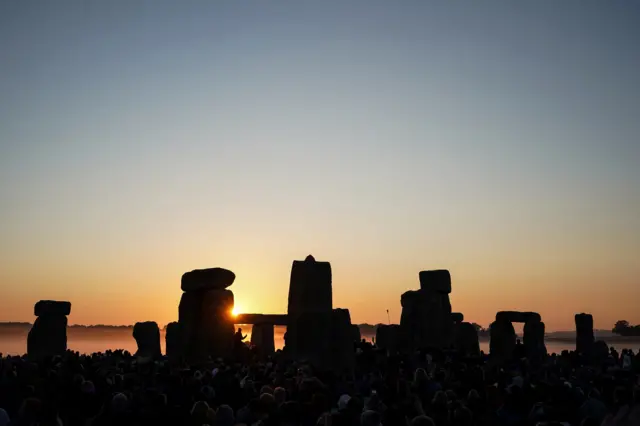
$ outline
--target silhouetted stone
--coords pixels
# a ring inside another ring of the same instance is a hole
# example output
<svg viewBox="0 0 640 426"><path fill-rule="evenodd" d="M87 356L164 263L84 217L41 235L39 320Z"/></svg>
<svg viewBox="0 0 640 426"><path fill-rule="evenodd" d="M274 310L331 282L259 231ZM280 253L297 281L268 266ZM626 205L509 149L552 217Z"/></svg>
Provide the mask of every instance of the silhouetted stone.
<svg viewBox="0 0 640 426"><path fill-rule="evenodd" d="M581 313L575 315L576 333L576 351L583 354L589 354L592 352L595 341L593 327L593 317L589 314Z"/></svg>
<svg viewBox="0 0 640 426"><path fill-rule="evenodd" d="M448 270L430 270L419 272L420 289L431 290L441 293L447 294L451 293L451 277Z"/></svg>
<svg viewBox="0 0 640 426"><path fill-rule="evenodd" d="M502 320L504 321L495 321L490 326L490 353L492 357L498 360L510 360L513 354L516 344L516 334L513 325L510 321Z"/></svg>
<svg viewBox="0 0 640 426"><path fill-rule="evenodd" d="M233 293L229 290L201 290L183 293L179 308L179 321L182 330L185 348L185 355L188 360L198 362L204 360L209 356L229 356L233 348L234 323L231 314L234 303Z"/></svg>
<svg viewBox="0 0 640 426"><path fill-rule="evenodd" d="M352 327L352 338L353 342L361 342L362 337L361 336L361 332L359 326L355 324L352 324L351 329Z"/></svg>
<svg viewBox="0 0 640 426"><path fill-rule="evenodd" d="M37 318L28 334L27 341L27 352L30 357L38 359L49 356L64 355L67 349L67 317L63 315L44 315Z"/></svg>
<svg viewBox="0 0 640 426"><path fill-rule="evenodd" d="M179 360L183 355L183 340L181 327L178 322L172 322L167 325L166 330L165 336L166 354L170 360Z"/></svg>
<svg viewBox="0 0 640 426"><path fill-rule="evenodd" d="M285 326L288 325L288 315L284 314L258 314L247 313L243 314L239 314L234 318L235 324L268 324Z"/></svg>
<svg viewBox="0 0 640 426"><path fill-rule="evenodd" d="M376 333L375 342L376 346L382 349L393 351L397 350L401 344L401 330L399 325L384 325L380 324L376 329Z"/></svg>
<svg viewBox="0 0 640 426"><path fill-rule="evenodd" d="M235 279L235 275L232 271L222 268L218 267L214 268L195 270L183 274L181 282L181 287L184 292L202 290L222 290L232 285Z"/></svg>
<svg viewBox="0 0 640 426"><path fill-rule="evenodd" d="M150 321L148 322L138 322L134 325L133 332L133 336L136 341L138 348L136 356L147 358L161 358L160 333L159 327L156 322Z"/></svg>
<svg viewBox="0 0 640 426"><path fill-rule="evenodd" d="M412 348L446 348L452 343L453 335L453 323L451 315L451 306L448 294L430 290L421 289L414 291L408 291L401 295L402 311L400 325L408 339L407 345Z"/></svg>
<svg viewBox="0 0 640 426"><path fill-rule="evenodd" d="M71 310L71 303L67 301L63 301L41 300L36 303L34 307L34 315L38 317L46 315L61 315L66 316L70 314Z"/></svg>
<svg viewBox="0 0 640 426"><path fill-rule="evenodd" d="M544 341L545 329L544 323L536 320L534 316L532 320L525 322L524 328L523 341L528 358L532 360L540 360L546 356L547 354L546 346Z"/></svg>
<svg viewBox="0 0 640 426"><path fill-rule="evenodd" d="M538 313L532 312L505 311L501 311L496 314L495 320L499 322L504 321L520 323L525 323L529 321L541 322L541 317Z"/></svg>
<svg viewBox="0 0 640 426"><path fill-rule="evenodd" d="M478 356L480 353L480 348L477 330L474 325L468 322L459 322L454 325L455 334L454 345L457 351L470 356Z"/></svg>
<svg viewBox="0 0 640 426"><path fill-rule="evenodd" d="M451 315L451 320L455 323L462 323L464 320L464 315L461 313L457 312L453 312Z"/></svg>
<svg viewBox="0 0 640 426"><path fill-rule="evenodd" d="M355 358L353 332L350 315L348 309L341 309L337 308L332 310L332 319L331 352L333 360L332 366L334 370L343 370L353 368L355 362Z"/></svg>
<svg viewBox="0 0 640 426"><path fill-rule="evenodd" d="M317 312L322 313L330 313L332 309L332 279L331 266L329 262L317 262L310 254L305 261L294 261L292 266L288 300L288 315L290 321L294 320L298 315L305 313Z"/></svg>
<svg viewBox="0 0 640 426"><path fill-rule="evenodd" d="M259 352L263 356L268 356L272 355L275 351L274 340L274 325L266 323L259 323L253 325L251 336L251 343L256 346Z"/></svg>
<svg viewBox="0 0 640 426"><path fill-rule="evenodd" d="M327 367L331 367L331 340L333 331L332 324L332 311L326 312L308 312L300 314L290 319L290 323L287 327L285 350L293 357L298 360L305 360L317 366Z"/></svg>
<svg viewBox="0 0 640 426"><path fill-rule="evenodd" d="M30 358L39 359L49 356L64 355L67 349L67 316L70 312L71 306L70 302L63 302L46 300L37 302L34 307L34 313L38 316L27 336L27 352Z"/></svg>

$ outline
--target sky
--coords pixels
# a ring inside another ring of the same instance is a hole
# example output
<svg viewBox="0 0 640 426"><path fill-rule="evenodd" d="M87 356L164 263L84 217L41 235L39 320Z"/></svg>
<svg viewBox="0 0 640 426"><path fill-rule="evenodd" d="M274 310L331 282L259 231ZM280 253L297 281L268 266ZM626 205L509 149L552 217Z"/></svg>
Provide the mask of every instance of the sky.
<svg viewBox="0 0 640 426"><path fill-rule="evenodd" d="M538 311L549 330L573 330L575 312L592 312L596 328L610 329L619 318L640 324L640 5L632 1L447 2L359 0L347 1L44 1L0 1L0 321L33 321L33 304L42 298L72 301L71 324L127 324L151 319L163 324L177 319L182 272L219 265L235 272L235 307L240 312L286 313L291 262L309 255L332 263L334 307L349 308L353 322L364 323L399 321L401 293L419 288L418 271L445 268L452 272L452 310L465 313L465 319L487 326L499 310Z"/></svg>

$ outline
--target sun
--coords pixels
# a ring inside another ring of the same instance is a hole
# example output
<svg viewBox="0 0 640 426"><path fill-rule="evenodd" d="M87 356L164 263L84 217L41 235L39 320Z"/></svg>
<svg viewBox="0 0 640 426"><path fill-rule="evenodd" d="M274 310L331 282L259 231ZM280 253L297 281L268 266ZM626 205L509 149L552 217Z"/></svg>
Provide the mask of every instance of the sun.
<svg viewBox="0 0 640 426"><path fill-rule="evenodd" d="M236 317L240 312L238 307L234 306L231 311L231 315L234 317Z"/></svg>

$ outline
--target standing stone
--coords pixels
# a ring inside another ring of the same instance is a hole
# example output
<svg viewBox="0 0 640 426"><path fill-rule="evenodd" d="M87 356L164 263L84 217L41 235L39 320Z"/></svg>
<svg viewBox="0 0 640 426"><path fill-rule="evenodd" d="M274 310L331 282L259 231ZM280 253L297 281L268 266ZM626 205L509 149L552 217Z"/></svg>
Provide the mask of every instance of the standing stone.
<svg viewBox="0 0 640 426"><path fill-rule="evenodd" d="M524 326L523 342L527 355L529 359L538 361L544 358L547 354L546 346L544 340L545 330L545 326L543 322L533 319L526 322Z"/></svg>
<svg viewBox="0 0 640 426"><path fill-rule="evenodd" d="M509 360L513 355L516 345L516 335L515 330L511 322L504 320L500 321L497 320L490 325L490 353L493 358L502 361Z"/></svg>
<svg viewBox="0 0 640 426"><path fill-rule="evenodd" d="M352 327L352 336L353 342L358 343L360 343L362 338L361 336L361 332L359 326L355 324L352 324L351 329Z"/></svg>
<svg viewBox="0 0 640 426"><path fill-rule="evenodd" d="M399 325L386 325L380 324L376 329L375 345L379 348L384 349L390 351L396 351L400 346L401 334L401 330Z"/></svg>
<svg viewBox="0 0 640 426"><path fill-rule="evenodd" d="M332 310L332 319L331 352L333 360L332 366L334 370L341 371L353 368L355 361L355 356L353 334L353 330L350 315L348 309L338 309Z"/></svg>
<svg viewBox="0 0 640 426"><path fill-rule="evenodd" d="M254 323L251 334L251 344L257 347L259 354L264 357L273 355L275 353L274 336L274 324L260 323L255 325Z"/></svg>
<svg viewBox="0 0 640 426"><path fill-rule="evenodd" d="M235 274L231 271L223 268L215 267L217 268L212 268L196 270L183 274L181 281L181 287L184 292L203 290L223 290L232 285L235 279Z"/></svg>
<svg viewBox="0 0 640 426"><path fill-rule="evenodd" d="M423 288L419 290L405 292L401 297L402 311L400 325L408 339L408 345L412 348L444 348L449 346L453 338L453 322L451 316L451 306L448 294Z"/></svg>
<svg viewBox="0 0 640 426"><path fill-rule="evenodd" d="M134 325L133 332L133 336L136 341L138 348L136 356L147 358L152 358L156 359L161 357L160 334L159 328L156 322L149 321L147 322L138 322Z"/></svg>
<svg viewBox="0 0 640 426"><path fill-rule="evenodd" d="M27 337L27 350L28 354L31 358L40 359L48 356L63 355L67 349L67 315L70 314L71 306L70 302L48 301L37 302L34 307L34 312L37 317Z"/></svg>
<svg viewBox="0 0 640 426"><path fill-rule="evenodd" d="M595 341L593 327L593 316L585 313L575 314L576 334L576 349L578 353L585 354L589 354L592 352Z"/></svg>
<svg viewBox="0 0 640 426"><path fill-rule="evenodd" d="M454 346L457 351L468 356L476 356L480 355L480 348L478 334L477 330L474 325L468 322L461 322L454 325L455 333L455 341Z"/></svg>
<svg viewBox="0 0 640 426"><path fill-rule="evenodd" d="M183 347L182 332L180 324L177 322L172 322L167 325L165 335L165 339L166 353L167 357L172 361L179 360L183 355Z"/></svg>
<svg viewBox="0 0 640 426"><path fill-rule="evenodd" d="M286 340L286 348L295 359L307 361L316 366L329 368L331 365L331 354L332 344L331 340L333 331L332 324L332 311L327 312L309 312L300 314L292 319L287 327Z"/></svg>
<svg viewBox="0 0 640 426"><path fill-rule="evenodd" d="M304 261L294 261L292 266L288 300L288 314L289 318L294 318L303 313L315 312L326 313L332 311L332 277L331 266L329 262L322 262L316 261L310 254Z"/></svg>
<svg viewBox="0 0 640 426"><path fill-rule="evenodd" d="M231 355L233 348L234 325L231 314L234 303L233 293L229 290L197 290L183 293L179 308L179 320L183 339L186 358L192 362L204 362L209 356L216 357L223 357Z"/></svg>

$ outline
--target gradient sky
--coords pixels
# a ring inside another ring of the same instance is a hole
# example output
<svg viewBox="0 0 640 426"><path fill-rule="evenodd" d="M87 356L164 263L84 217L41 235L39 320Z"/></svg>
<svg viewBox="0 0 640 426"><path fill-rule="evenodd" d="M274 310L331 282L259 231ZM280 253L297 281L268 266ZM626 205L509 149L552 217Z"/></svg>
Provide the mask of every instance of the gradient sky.
<svg viewBox="0 0 640 426"><path fill-rule="evenodd" d="M453 278L452 305L470 320L487 326L499 309L540 311L549 330L572 329L574 312L593 312L597 328L611 328L617 319L640 322L640 1L429 2L425 1L66 1L6 1L0 2L0 320L33 321L33 303L45 297L73 302L70 323L122 324L151 319L163 324L177 319L181 273L196 268L223 266L236 272L235 305L243 312L285 313L291 261L310 254L333 263L334 306L350 308L353 321L373 323L399 319L401 292L417 288L420 269L449 268Z"/></svg>

